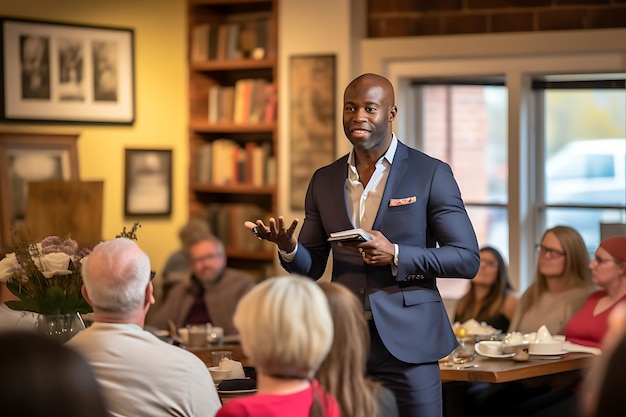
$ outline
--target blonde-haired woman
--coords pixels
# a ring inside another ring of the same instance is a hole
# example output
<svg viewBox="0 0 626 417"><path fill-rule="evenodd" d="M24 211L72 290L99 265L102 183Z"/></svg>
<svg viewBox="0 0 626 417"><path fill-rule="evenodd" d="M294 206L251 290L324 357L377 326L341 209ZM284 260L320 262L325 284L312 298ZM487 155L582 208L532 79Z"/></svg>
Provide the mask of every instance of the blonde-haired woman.
<svg viewBox="0 0 626 417"><path fill-rule="evenodd" d="M340 417L339 408L334 398L322 389L313 377L331 347L333 336L333 322L325 295L315 282L307 278L296 276L284 276L266 280L252 288L240 301L234 315L234 323L240 333L242 350L255 366L257 373L257 395L230 400L217 412L216 417L247 416Z"/></svg>
<svg viewBox="0 0 626 417"><path fill-rule="evenodd" d="M396 401L392 392L376 382L365 377L370 341L369 329L360 300L344 285L332 282L318 282L320 286L326 295L334 322L334 340L330 351L317 373L316 376L322 386L333 395L339 404L342 417L398 417L398 411Z"/></svg>
<svg viewBox="0 0 626 417"><path fill-rule="evenodd" d="M544 324L552 334L563 334L564 327L567 322L582 306L593 289L590 273L588 266L590 261L588 251L582 238L578 232L571 227L563 226L555 226L545 232L538 247L538 259L535 280L524 293L508 330L526 333L537 331Z"/></svg>

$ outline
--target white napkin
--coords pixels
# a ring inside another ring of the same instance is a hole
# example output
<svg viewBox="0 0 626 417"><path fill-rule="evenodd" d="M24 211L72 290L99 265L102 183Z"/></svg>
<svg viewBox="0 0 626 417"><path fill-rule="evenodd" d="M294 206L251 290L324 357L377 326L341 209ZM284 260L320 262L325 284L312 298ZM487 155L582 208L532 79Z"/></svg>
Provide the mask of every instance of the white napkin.
<svg viewBox="0 0 626 417"><path fill-rule="evenodd" d="M227 370L231 371L230 375L228 379L238 379L245 378L245 372L244 374L242 363L238 361L232 360L228 358L223 358L220 362L219 369Z"/></svg>
<svg viewBox="0 0 626 417"><path fill-rule="evenodd" d="M573 343L568 341L564 341L562 346L563 350L568 351L566 352L571 352L590 353L594 355L599 355L602 353L599 348L591 347Z"/></svg>

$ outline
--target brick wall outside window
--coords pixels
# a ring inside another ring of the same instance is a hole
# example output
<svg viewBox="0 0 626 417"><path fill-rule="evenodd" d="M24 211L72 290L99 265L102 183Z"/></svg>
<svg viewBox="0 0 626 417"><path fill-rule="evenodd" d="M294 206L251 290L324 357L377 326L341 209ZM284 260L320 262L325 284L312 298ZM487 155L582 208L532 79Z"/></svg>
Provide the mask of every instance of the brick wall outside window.
<svg viewBox="0 0 626 417"><path fill-rule="evenodd" d="M626 27L626 0L367 0L368 14L368 37L373 38L415 36L516 32L593 29Z"/></svg>

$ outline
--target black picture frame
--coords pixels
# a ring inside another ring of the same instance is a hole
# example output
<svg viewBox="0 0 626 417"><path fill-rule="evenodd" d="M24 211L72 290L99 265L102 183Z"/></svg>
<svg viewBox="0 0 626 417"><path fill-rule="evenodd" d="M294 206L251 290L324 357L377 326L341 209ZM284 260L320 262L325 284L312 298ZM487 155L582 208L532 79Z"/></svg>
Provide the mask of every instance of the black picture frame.
<svg viewBox="0 0 626 417"><path fill-rule="evenodd" d="M125 149L125 187L124 210L125 216L159 216L170 215L172 211L172 149Z"/></svg>
<svg viewBox="0 0 626 417"><path fill-rule="evenodd" d="M0 105L0 120L10 122L37 121L51 123L113 124L133 125L135 118L134 74L134 33L133 29L81 25L0 17L0 64L2 99Z"/></svg>

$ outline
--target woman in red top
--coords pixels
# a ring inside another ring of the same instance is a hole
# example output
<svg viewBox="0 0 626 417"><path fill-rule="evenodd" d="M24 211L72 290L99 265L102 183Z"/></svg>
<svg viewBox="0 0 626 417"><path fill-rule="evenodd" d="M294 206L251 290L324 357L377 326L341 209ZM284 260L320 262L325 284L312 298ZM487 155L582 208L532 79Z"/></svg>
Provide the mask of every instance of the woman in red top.
<svg viewBox="0 0 626 417"><path fill-rule="evenodd" d="M340 410L334 398L320 387L313 377L330 349L333 338L333 322L326 297L318 284L307 278L292 275L269 279L253 287L240 301L234 314L234 323L240 333L242 350L255 366L257 374L257 394L227 401L215 417L340 417Z"/></svg>
<svg viewBox="0 0 626 417"><path fill-rule="evenodd" d="M619 302L626 299L626 236L611 237L603 241L595 252L595 256L589 265L592 275L592 281L602 289L591 294L581 309L568 322L565 327L564 332L567 340L577 344L596 347L600 347L602 339L607 331L607 319L610 313Z"/></svg>

